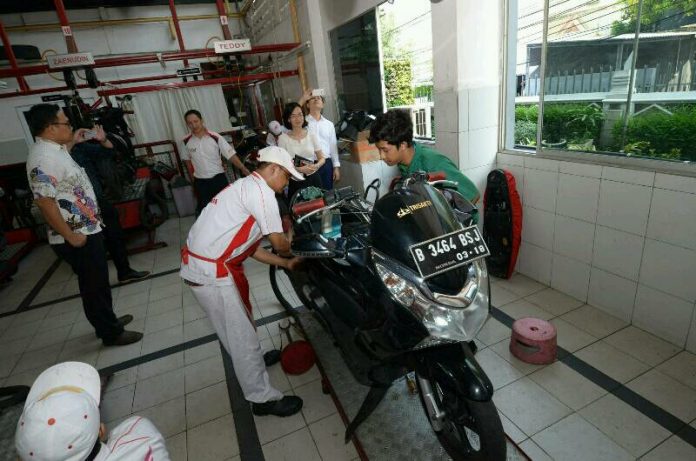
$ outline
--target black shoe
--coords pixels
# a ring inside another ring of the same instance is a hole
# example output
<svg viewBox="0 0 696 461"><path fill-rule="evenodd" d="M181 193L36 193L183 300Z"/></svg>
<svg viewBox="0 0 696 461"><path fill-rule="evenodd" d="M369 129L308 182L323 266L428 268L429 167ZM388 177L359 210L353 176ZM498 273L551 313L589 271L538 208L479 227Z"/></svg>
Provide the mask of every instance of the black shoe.
<svg viewBox="0 0 696 461"><path fill-rule="evenodd" d="M150 271L139 271L131 270L123 275L118 275L118 282L123 283L133 281L141 279L148 277L151 273Z"/></svg>
<svg viewBox="0 0 696 461"><path fill-rule="evenodd" d="M144 335L142 333L131 331L126 331L124 330L119 336L113 339L109 340L102 340L103 346L121 346L131 344L140 341Z"/></svg>
<svg viewBox="0 0 696 461"><path fill-rule="evenodd" d="M276 349L275 350L271 350L266 352L263 356L266 368L267 367L269 367L279 362L281 358L281 351Z"/></svg>
<svg viewBox="0 0 696 461"><path fill-rule="evenodd" d="M133 315L129 314L127 314L117 318L118 323L122 326L124 326L130 323L133 319Z"/></svg>
<svg viewBox="0 0 696 461"><path fill-rule="evenodd" d="M303 402L301 398L296 396L285 396L281 399L276 401L271 401L263 403L252 403L252 408L253 414L258 416L271 415L282 417L290 416L300 411L303 405Z"/></svg>

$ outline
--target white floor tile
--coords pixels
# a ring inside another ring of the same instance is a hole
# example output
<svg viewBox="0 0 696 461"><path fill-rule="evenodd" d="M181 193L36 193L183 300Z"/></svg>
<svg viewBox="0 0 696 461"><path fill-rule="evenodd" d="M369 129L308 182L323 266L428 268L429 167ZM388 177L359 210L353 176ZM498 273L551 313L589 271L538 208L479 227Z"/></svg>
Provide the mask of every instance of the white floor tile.
<svg viewBox="0 0 696 461"><path fill-rule="evenodd" d="M318 420L337 412L337 409L331 396L322 392L321 380L316 380L294 389L294 394L303 399L303 403L302 412L306 422L310 424Z"/></svg>
<svg viewBox="0 0 696 461"><path fill-rule="evenodd" d="M224 460L239 453L233 417L230 413L222 417L194 428L187 431L187 441L188 459L198 461L215 461Z"/></svg>
<svg viewBox="0 0 696 461"><path fill-rule="evenodd" d="M186 432L182 432L166 439L165 442L170 459L170 461L187 461L188 459L186 443Z"/></svg>
<svg viewBox="0 0 696 461"><path fill-rule="evenodd" d="M221 355L217 355L186 366L185 369L185 385L186 393L190 393L218 383L225 380L225 374L224 367Z"/></svg>
<svg viewBox="0 0 696 461"><path fill-rule="evenodd" d="M148 316L145 320L145 328L144 333L147 334L166 329L180 325L183 325L183 314L181 310L173 310L159 315Z"/></svg>
<svg viewBox="0 0 696 461"><path fill-rule="evenodd" d="M554 315L546 311L534 304L523 299L519 299L498 307L502 311L511 317L517 320L518 319L530 317L533 318L539 318L545 320L551 319Z"/></svg>
<svg viewBox="0 0 696 461"><path fill-rule="evenodd" d="M653 366L655 366L676 355L681 349L653 335L633 326L629 326L605 338L604 341L639 360Z"/></svg>
<svg viewBox="0 0 696 461"><path fill-rule="evenodd" d="M181 433L186 430L186 419L185 398L182 396L140 411L136 414L147 418L153 423L164 437L169 437L173 435Z"/></svg>
<svg viewBox="0 0 696 461"><path fill-rule="evenodd" d="M696 354L685 351L681 351L678 355L658 366L657 369L662 372L674 378L693 389L696 389Z"/></svg>
<svg viewBox="0 0 696 461"><path fill-rule="evenodd" d="M218 340L214 340L205 344L188 349L184 351L184 361L186 365L188 365L204 359L217 356L221 356L220 344Z"/></svg>
<svg viewBox="0 0 696 461"><path fill-rule="evenodd" d="M227 389L227 383L223 381L213 385L191 393L186 394L186 420L187 428L195 427L207 422L218 418L231 411L230 401Z"/></svg>
<svg viewBox="0 0 696 461"><path fill-rule="evenodd" d="M599 341L575 353L576 356L590 365L614 379L622 383L625 383L648 370L649 366L614 348L606 343Z"/></svg>
<svg viewBox="0 0 696 461"><path fill-rule="evenodd" d="M305 427L297 431L262 446L265 461L321 461L322 459L313 440L309 429Z"/></svg>
<svg viewBox="0 0 696 461"><path fill-rule="evenodd" d="M520 360L511 353L509 347L509 340L504 340L489 347L495 352L495 353L504 359L519 371L526 375L539 370L548 365L539 365L527 363Z"/></svg>
<svg viewBox="0 0 696 461"><path fill-rule="evenodd" d="M571 410L537 384L525 377L497 391L494 395L495 406L518 427L529 436L533 435L558 421L572 412Z"/></svg>
<svg viewBox="0 0 696 461"><path fill-rule="evenodd" d="M576 411L580 409L604 395L608 392L598 386L561 362L556 362L528 376L531 379L553 395L560 401L569 407Z"/></svg>
<svg viewBox="0 0 696 461"><path fill-rule="evenodd" d="M178 325L173 327L145 335L142 341L142 353L143 355L162 350L183 343L184 339L183 329L181 325Z"/></svg>
<svg viewBox="0 0 696 461"><path fill-rule="evenodd" d="M299 375L287 375L289 381L292 387L296 388L311 382L315 380L321 379L321 375L316 364L311 369L304 373Z"/></svg>
<svg viewBox="0 0 696 461"><path fill-rule="evenodd" d="M635 457L639 457L669 437L670 432L613 395L609 394L579 411L580 415Z"/></svg>
<svg viewBox="0 0 696 461"><path fill-rule="evenodd" d="M583 305L584 303L572 297L551 288L547 288L526 297L526 300L537 305L546 311L558 316L566 313L574 309Z"/></svg>
<svg viewBox="0 0 696 461"><path fill-rule="evenodd" d="M550 321L556 329L557 335L557 345L570 352L574 352L585 347L594 342L599 340L586 332L559 318L555 318Z"/></svg>
<svg viewBox="0 0 696 461"><path fill-rule="evenodd" d="M689 444L677 436L672 436L661 444L656 447L640 459L646 461L689 460L696 459L696 447Z"/></svg>
<svg viewBox="0 0 696 461"><path fill-rule="evenodd" d="M353 444L349 442L348 444L344 443L345 425L337 413L326 418L311 424L309 428L323 460L342 461L347 461L355 459L358 455Z"/></svg>
<svg viewBox="0 0 696 461"><path fill-rule="evenodd" d="M517 299L521 299L521 296L507 289L503 286L503 282L499 282L491 285L491 304L496 307L506 304Z"/></svg>
<svg viewBox="0 0 696 461"><path fill-rule="evenodd" d="M254 416L255 423L260 442L263 445L300 429L306 425L306 424L301 412L288 417L278 417L270 415L266 416Z"/></svg>
<svg viewBox="0 0 696 461"><path fill-rule="evenodd" d="M13 373L19 373L39 367L47 368L57 362L60 349L56 347L48 346L50 347L31 351L26 351L20 358L13 371Z"/></svg>
<svg viewBox="0 0 696 461"><path fill-rule="evenodd" d="M499 342L511 336L511 329L494 318L489 316L488 320L477 334L476 338L486 345L491 345Z"/></svg>
<svg viewBox="0 0 696 461"><path fill-rule="evenodd" d="M491 381L495 389L499 389L524 376L524 374L494 352L490 347L479 352L475 355L477 360Z"/></svg>
<svg viewBox="0 0 696 461"><path fill-rule="evenodd" d="M142 348L143 340L126 346L121 346L101 347L97 363L97 369L103 368L129 360L140 356Z"/></svg>
<svg viewBox="0 0 696 461"><path fill-rule="evenodd" d="M627 323L598 309L588 305L584 305L561 316L561 319L585 331L597 338L603 338L628 325Z"/></svg>
<svg viewBox="0 0 696 461"><path fill-rule="evenodd" d="M518 273L514 273L510 279L500 281L500 287L510 291L517 295L519 297L525 297L547 288L545 285L535 281L530 278Z"/></svg>
<svg viewBox="0 0 696 461"><path fill-rule="evenodd" d="M132 413L132 407L135 388L135 384L131 384L109 392L105 393L100 403L100 414L103 421L110 422L129 415Z"/></svg>
<svg viewBox="0 0 696 461"><path fill-rule="evenodd" d="M635 459L630 454L577 414L573 414L533 437L533 441L555 460L574 461L627 461Z"/></svg>
<svg viewBox="0 0 696 461"><path fill-rule="evenodd" d="M520 449L533 461L555 461L543 450L531 439L527 439L519 445Z"/></svg>
<svg viewBox="0 0 696 461"><path fill-rule="evenodd" d="M513 423L507 417L501 413L499 413L500 420L503 426L504 432L512 441L518 444L527 439L529 437Z"/></svg>
<svg viewBox="0 0 696 461"><path fill-rule="evenodd" d="M178 352L158 359L147 362L137 367L137 379L140 381L174 370L182 368L184 365L183 356L184 352Z"/></svg>
<svg viewBox="0 0 696 461"><path fill-rule="evenodd" d="M143 409L151 407L161 403L184 395L184 377L183 368L165 373L137 382L133 406L133 411L138 412Z"/></svg>
<svg viewBox="0 0 696 461"><path fill-rule="evenodd" d="M648 400L674 415L683 421L688 423L696 417L696 391L672 378L655 369L653 369L626 384L626 386Z"/></svg>

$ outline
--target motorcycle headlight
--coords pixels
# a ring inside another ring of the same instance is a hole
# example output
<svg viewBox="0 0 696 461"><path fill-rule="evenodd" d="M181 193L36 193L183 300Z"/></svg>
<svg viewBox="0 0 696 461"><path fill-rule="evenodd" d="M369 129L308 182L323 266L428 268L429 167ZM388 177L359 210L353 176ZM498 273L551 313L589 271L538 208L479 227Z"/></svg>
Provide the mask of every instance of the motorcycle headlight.
<svg viewBox="0 0 696 461"><path fill-rule="evenodd" d="M432 336L424 341L433 342L433 340L466 341L472 340L485 322L488 315L489 297L487 280L481 280L487 277L485 267L481 267L480 262L475 262L476 278L486 283L479 283L475 295L462 307L455 307L439 303L430 299L424 295L417 285L380 262L375 261L375 266L380 278L394 300L405 307L421 321Z"/></svg>

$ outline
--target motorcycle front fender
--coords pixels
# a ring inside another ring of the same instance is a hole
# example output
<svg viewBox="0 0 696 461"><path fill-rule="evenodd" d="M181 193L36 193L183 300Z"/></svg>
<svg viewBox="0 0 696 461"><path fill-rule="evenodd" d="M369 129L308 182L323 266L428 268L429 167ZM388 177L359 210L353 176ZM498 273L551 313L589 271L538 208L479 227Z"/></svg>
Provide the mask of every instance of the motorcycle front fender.
<svg viewBox="0 0 696 461"><path fill-rule="evenodd" d="M468 345L461 343L428 349L419 354L417 370L421 376L437 378L436 380L470 400L478 402L486 402L492 399L494 389L492 383L476 360Z"/></svg>

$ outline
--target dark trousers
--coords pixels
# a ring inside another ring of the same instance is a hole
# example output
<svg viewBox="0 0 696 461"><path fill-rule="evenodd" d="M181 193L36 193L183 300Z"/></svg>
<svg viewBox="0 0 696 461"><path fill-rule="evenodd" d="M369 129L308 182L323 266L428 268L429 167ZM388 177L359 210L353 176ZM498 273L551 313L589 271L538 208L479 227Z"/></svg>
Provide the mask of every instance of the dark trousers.
<svg viewBox="0 0 696 461"><path fill-rule="evenodd" d="M119 220L118 212L114 206L106 200L98 200L104 227L102 232L106 246L117 270L118 277L123 278L131 269L129 265L128 256L123 233Z"/></svg>
<svg viewBox="0 0 696 461"><path fill-rule="evenodd" d="M229 184L227 178L223 172L211 178L204 179L194 178L194 184L198 199L198 205L196 211L196 216L198 216L208 203L222 190Z"/></svg>
<svg viewBox="0 0 696 461"><path fill-rule="evenodd" d="M326 158L324 165L319 169L318 173L321 177L321 180L323 184L324 189L329 190L333 190L333 163L331 158Z"/></svg>
<svg viewBox="0 0 696 461"><path fill-rule="evenodd" d="M117 338L123 331L123 327L118 323L117 318L113 311L111 289L109 283L108 268L102 233L87 236L87 242L83 247L77 248L67 243L56 245L51 245L55 253L70 265L78 278L79 289L85 314L88 320L94 328L98 337L107 341Z"/></svg>

